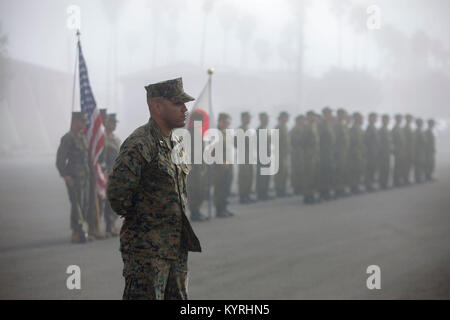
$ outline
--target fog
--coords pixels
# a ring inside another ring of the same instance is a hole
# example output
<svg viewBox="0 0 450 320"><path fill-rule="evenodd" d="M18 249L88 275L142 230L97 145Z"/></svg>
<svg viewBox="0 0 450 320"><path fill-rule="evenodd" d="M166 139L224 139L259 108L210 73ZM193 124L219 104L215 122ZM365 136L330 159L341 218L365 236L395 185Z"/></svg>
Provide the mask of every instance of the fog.
<svg viewBox="0 0 450 320"><path fill-rule="evenodd" d="M0 4L1 72L1 110L0 120L1 154L54 153L60 138L68 129L73 100L77 111L79 107L78 96L73 94L76 41L75 30L67 28L73 16L68 11L69 5L80 7L81 41L97 106L118 113L119 122L117 133L123 139L136 127L148 120L144 85L182 75L186 91L197 97L207 80L206 68L213 67L213 106L215 115L225 110L233 116L232 126L238 126L240 111L250 111L253 116L252 125L257 126L257 112L268 111L273 127L279 111L286 110L293 116L311 109L320 111L326 104L335 109L341 107L366 114L371 111L391 114L408 112L421 117L438 119L438 131L446 130L450 114L448 104L450 97L450 51L448 33L450 23L446 16L450 8L449 2L444 0L420 1L416 0L380 1L349 0L335 1L214 0L190 1L182 0L150 1L136 0L128 1L2 0ZM372 29L368 26L374 17L368 7L375 4L379 7L379 28Z"/></svg>

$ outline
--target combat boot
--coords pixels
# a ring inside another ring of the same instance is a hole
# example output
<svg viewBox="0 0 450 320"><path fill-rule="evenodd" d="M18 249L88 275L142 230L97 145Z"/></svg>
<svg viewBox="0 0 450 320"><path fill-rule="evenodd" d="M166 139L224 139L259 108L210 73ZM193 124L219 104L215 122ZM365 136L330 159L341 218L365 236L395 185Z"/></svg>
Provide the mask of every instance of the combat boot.
<svg viewBox="0 0 450 320"><path fill-rule="evenodd" d="M194 222L202 222L208 220L208 218L202 214L201 213L200 211L193 211L191 214L190 220Z"/></svg>

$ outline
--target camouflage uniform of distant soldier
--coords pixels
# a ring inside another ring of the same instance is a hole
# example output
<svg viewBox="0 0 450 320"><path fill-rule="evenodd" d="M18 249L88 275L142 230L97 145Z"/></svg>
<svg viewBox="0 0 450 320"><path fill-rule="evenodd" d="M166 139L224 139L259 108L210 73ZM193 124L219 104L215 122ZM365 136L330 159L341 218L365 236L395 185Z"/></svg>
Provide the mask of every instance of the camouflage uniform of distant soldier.
<svg viewBox="0 0 450 320"><path fill-rule="evenodd" d="M319 171L320 179L319 190L321 199L325 200L329 200L331 196L331 191L333 187L334 183L333 179L334 175L334 167L335 139L332 120L332 112L330 108L326 107L322 111L323 115L323 119L319 125L320 145L320 150Z"/></svg>
<svg viewBox="0 0 450 320"><path fill-rule="evenodd" d="M433 119L429 119L428 122L428 127L426 132L425 133L425 158L426 156L425 163L425 177L428 181L433 180L433 174L435 167L435 153L436 155L435 137L433 131L433 130L435 123Z"/></svg>
<svg viewBox="0 0 450 320"><path fill-rule="evenodd" d="M227 147L227 142L226 129L230 126L231 117L225 113L220 113L218 119L218 129L221 131L223 139L223 155L222 164L217 163L213 165L213 174L214 196L214 201L216 209L216 216L221 218L235 215L227 209L228 201L233 175L233 165L226 160L230 157L230 151ZM232 148L233 143L229 144Z"/></svg>
<svg viewBox="0 0 450 320"><path fill-rule="evenodd" d="M107 195L113 209L119 215L125 218L120 234L120 248L124 264L123 275L125 279L124 299L187 299L187 263L188 251L201 251L200 244L185 214L187 201L186 180L190 167L186 162L186 155L182 146L182 138L175 135L171 129L184 127L187 109L184 103L194 99L184 92L181 78L150 85L146 87L148 104L151 116L148 123L136 129L123 143L108 180Z"/></svg>
<svg viewBox="0 0 450 320"><path fill-rule="evenodd" d="M348 120L347 112L340 108L337 112L337 121L335 127L336 144L335 153L335 160L336 164L335 173L335 188L336 196L340 197L346 195L346 188L349 184L348 175L348 162L347 164L348 156L350 139L349 135Z"/></svg>
<svg viewBox="0 0 450 320"><path fill-rule="evenodd" d="M262 168L266 168L270 167L270 163L261 163L261 159L259 154L262 147L262 141L261 139L263 131L261 130L268 130L263 132L267 133L266 134L266 140L265 153L269 158L271 155L271 136L268 128L269 116L264 112L259 114L260 121L260 125L257 130L257 144L258 150L257 154L258 156L256 178L256 191L258 200L268 200L269 198L268 192L269 188L270 180L270 175L262 175L261 172Z"/></svg>
<svg viewBox="0 0 450 320"><path fill-rule="evenodd" d="M121 142L119 138L114 134L116 128L117 120L115 113L111 113L106 116L105 127L105 142L103 151L101 157L104 163L105 174L108 176L112 171L115 160L119 153ZM107 198L104 205L104 215L106 226L106 236L113 236L115 237L119 235L118 231L115 225L116 219L117 221L117 216L112 209L110 204Z"/></svg>
<svg viewBox="0 0 450 320"><path fill-rule="evenodd" d="M414 118L409 114L405 116L406 123L403 129L404 141L404 147L403 172L403 177L402 179L405 184L410 184L410 180L411 170L413 164L414 156L414 141L413 132L411 126L413 119Z"/></svg>
<svg viewBox="0 0 450 320"><path fill-rule="evenodd" d="M90 171L87 142L83 131L86 125L86 118L83 112L72 112L72 119L71 130L62 137L57 151L56 162L56 166L62 178L64 178L68 192L71 205L70 225L72 230L72 242L86 242L86 230L83 231L82 225L88 221L90 189L89 187L90 177Z"/></svg>
<svg viewBox="0 0 450 320"><path fill-rule="evenodd" d="M352 193L356 194L360 192L360 185L363 174L364 174L365 158L366 153L364 141L364 133L362 129L363 119L361 113L353 113L353 124L349 132L350 138L350 142L348 163L349 177L351 189Z"/></svg>
<svg viewBox="0 0 450 320"><path fill-rule="evenodd" d="M394 160L393 179L393 183L395 187L402 186L404 183L403 165L404 161L405 147L404 131L401 127L402 117L401 115L395 115L395 124L392 130L392 137Z"/></svg>
<svg viewBox="0 0 450 320"><path fill-rule="evenodd" d="M377 116L374 112L369 115L369 123L364 136L364 140L366 148L365 174L365 179L364 179L366 191L374 191L375 176L377 171L378 157L378 131L375 125L377 120Z"/></svg>
<svg viewBox="0 0 450 320"><path fill-rule="evenodd" d="M276 194L278 197L282 197L287 196L286 190L287 186L288 171L288 167L290 148L290 139L289 132L287 127L287 123L289 119L289 114L286 112L281 112L278 118L278 125L274 128L279 130L279 155L278 159L279 163L279 171L275 174L274 179Z"/></svg>
<svg viewBox="0 0 450 320"><path fill-rule="evenodd" d="M305 125L305 116L300 115L296 117L296 122L295 126L291 129L290 133L291 149L291 184L293 188L295 195L300 195L303 193L302 188L302 181L304 174L304 153L302 147L302 137Z"/></svg>
<svg viewBox="0 0 450 320"><path fill-rule="evenodd" d="M320 144L318 131L316 125L316 117L313 111L309 111L307 114L307 121L302 136L301 145L304 155L304 166L303 187L302 187L304 198L304 204L311 204L315 202L315 193L317 189L317 173L319 162L319 152Z"/></svg>
<svg viewBox="0 0 450 320"><path fill-rule="evenodd" d="M388 186L390 167L390 157L392 150L392 139L390 130L388 129L389 121L389 115L382 115L382 126L379 130L378 135L379 139L378 150L378 155L377 160L378 158L379 178L379 184L381 189L386 189Z"/></svg>
<svg viewBox="0 0 450 320"><path fill-rule="evenodd" d="M200 163L194 163L195 159L194 155L195 149L195 132L194 121L200 122L203 121L203 114L194 111L191 116L190 120L191 122L188 129L191 137L191 166L192 168L188 177L187 178L187 188L189 208L191 213L191 221L203 221L207 219L200 211L200 208L208 192L208 166L203 161ZM204 147L203 140L201 140L201 144L198 148L203 156ZM200 132L196 132L200 136L202 136L202 126L199 126Z"/></svg>
<svg viewBox="0 0 450 320"><path fill-rule="evenodd" d="M414 158L413 158L415 182L420 183L424 181L425 172L426 158L426 146L425 135L422 129L423 123L423 119L416 119L416 129L414 133Z"/></svg>
<svg viewBox="0 0 450 320"><path fill-rule="evenodd" d="M238 163L238 190L241 204L245 204L250 203L255 201L250 197L253 183L253 175L254 165L249 162L250 157L249 156L251 151L249 147L249 138L245 137L245 143L244 150L240 150L245 152L245 164ZM243 112L241 115L241 121L242 123L239 129L243 129L244 133L248 133L250 120L250 114L247 112Z"/></svg>

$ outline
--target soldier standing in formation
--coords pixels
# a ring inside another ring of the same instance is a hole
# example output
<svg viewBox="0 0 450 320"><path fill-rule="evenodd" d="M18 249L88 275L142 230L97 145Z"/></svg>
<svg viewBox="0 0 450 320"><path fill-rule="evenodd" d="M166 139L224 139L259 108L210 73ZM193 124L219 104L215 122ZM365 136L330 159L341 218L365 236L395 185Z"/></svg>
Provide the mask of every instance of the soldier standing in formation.
<svg viewBox="0 0 450 320"><path fill-rule="evenodd" d="M223 163L221 164L215 163L213 169L214 200L216 211L216 216L221 218L226 217L234 216L234 213L230 212L227 208L233 176L233 167L231 163L227 163L227 159L232 151L227 148L227 142L226 129L229 129L231 118L227 113L220 113L218 117L218 123L217 128L222 133L223 143Z"/></svg>
<svg viewBox="0 0 450 320"><path fill-rule="evenodd" d="M202 114L194 111L191 116L191 122L188 129L191 137L191 158L192 168L187 180L188 203L189 203L190 214L191 221L204 221L208 219L200 212L200 208L208 191L208 168L203 162L198 164L194 163L195 139L194 140L195 132L194 121L203 121L204 119ZM200 145L201 154L203 154L204 148L203 139L201 147ZM201 126L199 128L200 132L197 132L198 135L202 135Z"/></svg>
<svg viewBox="0 0 450 320"><path fill-rule="evenodd" d="M186 216L186 204L187 200L186 179L190 169L182 145L182 138L175 135L171 130L184 127L187 109L185 103L195 99L184 92L181 78L147 85L147 102L151 117L148 123L138 128L124 141L108 180L107 195L113 209L119 215L125 217L120 234L120 248L124 265L123 274L125 280L124 299L187 299L187 267L188 251L201 251L200 244ZM174 155L183 161L173 162Z"/></svg>
<svg viewBox="0 0 450 320"><path fill-rule="evenodd" d="M325 107L322 111L323 118L319 125L319 133L320 151L319 162L320 182L319 187L320 199L326 201L331 199L331 188L333 184L334 170L335 140L333 120L332 112L329 107Z"/></svg>
<svg viewBox="0 0 450 320"><path fill-rule="evenodd" d="M315 201L315 193L317 189L317 180L319 160L319 136L317 128L316 117L313 111L307 111L307 122L305 125L304 133L301 140L301 144L304 155L304 169L303 186L304 204L313 204Z"/></svg>
<svg viewBox="0 0 450 320"><path fill-rule="evenodd" d="M404 154L403 163L403 175L402 179L404 184L407 185L411 183L410 179L412 164L413 166L414 154L414 141L413 132L411 126L413 119L412 115L407 114L405 117L405 125L403 129L404 148L403 150Z"/></svg>
<svg viewBox="0 0 450 320"><path fill-rule="evenodd" d="M416 183L420 183L424 181L424 173L426 158L425 154L426 148L426 144L424 132L422 130L423 120L419 118L416 121L416 129L414 133L414 156L413 160L415 181Z"/></svg>
<svg viewBox="0 0 450 320"><path fill-rule="evenodd" d="M360 185L363 173L364 172L365 154L364 133L362 129L363 119L362 115L356 111L353 115L353 124L349 132L350 138L350 144L349 153L348 166L350 181L351 191L353 194L357 194L361 192L359 185Z"/></svg>
<svg viewBox="0 0 450 320"><path fill-rule="evenodd" d="M275 174L274 179L276 193L278 197L283 197L287 196L286 187L287 189L288 168L290 148L290 141L289 132L287 127L287 123L289 119L289 114L286 112L281 112L278 118L278 125L274 128L279 130L279 171Z"/></svg>
<svg viewBox="0 0 450 320"><path fill-rule="evenodd" d="M377 120L377 114L371 113L368 118L369 125L366 129L364 137L366 154L365 179L365 189L369 192L374 190L375 174L376 176L378 157L378 133L375 124Z"/></svg>
<svg viewBox="0 0 450 320"><path fill-rule="evenodd" d="M250 152L249 143L249 138L245 135L245 149L243 150L245 153L245 164L239 164L238 177L238 190L240 199L239 200L241 204L246 204L254 202L250 195L253 183L253 175L254 165L249 163L249 156ZM249 112L243 112L241 115L241 125L238 129L243 129L244 133L248 133L249 129L250 120L251 120Z"/></svg>
<svg viewBox="0 0 450 320"><path fill-rule="evenodd" d="M398 114L395 117L395 124L392 130L392 137L394 157L394 161L393 182L394 186L398 187L403 185L403 176L402 169L404 158L404 151L405 147L404 138L404 132L401 127L402 115Z"/></svg>
<svg viewBox="0 0 450 320"><path fill-rule="evenodd" d="M378 151L378 158L379 180L379 184L381 189L387 189L389 180L390 164L390 158L392 151L392 140L390 132L388 128L389 122L389 115L382 115L382 126L379 130L378 134L379 138Z"/></svg>
<svg viewBox="0 0 450 320"><path fill-rule="evenodd" d="M425 177L427 181L429 181L433 180L433 174L435 167L435 156L436 152L435 139L433 131L435 123L433 119L429 119L428 122L428 127L426 132L425 133L425 139L426 143L425 152L426 157L425 166Z"/></svg>
<svg viewBox="0 0 450 320"><path fill-rule="evenodd" d="M105 142L103 151L101 156L104 163L104 169L106 176L109 176L112 171L115 160L119 154L120 147L121 143L120 139L114 134L117 124L117 119L115 113L111 113L106 115L105 128ZM106 227L106 237L117 237L119 233L115 224L117 219L117 216L112 209L110 204L108 200L104 201L104 216Z"/></svg>
<svg viewBox="0 0 450 320"><path fill-rule="evenodd" d="M336 144L335 153L336 171L335 188L335 197L342 197L347 195L346 189L349 185L348 174L348 166L347 159L348 161L349 144L350 144L349 140L348 117L347 112L343 109L338 109L337 114L337 121L335 127Z"/></svg>
<svg viewBox="0 0 450 320"><path fill-rule="evenodd" d="M303 115L299 115L294 119L296 120L295 125L290 131L291 153L291 183L295 195L301 195L303 192L302 188L304 173L304 154L302 146L302 138L305 125L305 118Z"/></svg>
<svg viewBox="0 0 450 320"><path fill-rule="evenodd" d="M71 204L70 224L72 231L71 242L76 243L87 242L87 237L86 230L83 230L83 225L91 221L88 216L90 212L89 210L90 200L90 189L89 185L91 173L89 163L87 140L84 134L84 130L86 126L86 115L82 112L72 112L71 126L70 131L63 136L57 151L56 162L56 166L60 175L64 179Z"/></svg>
<svg viewBox="0 0 450 320"><path fill-rule="evenodd" d="M258 200L269 200L269 195L268 193L270 181L270 175L261 175L261 169L270 167L270 163L262 164L259 157L259 152L263 142L261 139L263 131L266 136L265 146L266 150L265 149L266 153L270 158L271 154L271 136L268 128L269 118L267 113L263 112L259 114L260 124L257 130L257 151L258 159L257 163L256 182L256 191Z"/></svg>

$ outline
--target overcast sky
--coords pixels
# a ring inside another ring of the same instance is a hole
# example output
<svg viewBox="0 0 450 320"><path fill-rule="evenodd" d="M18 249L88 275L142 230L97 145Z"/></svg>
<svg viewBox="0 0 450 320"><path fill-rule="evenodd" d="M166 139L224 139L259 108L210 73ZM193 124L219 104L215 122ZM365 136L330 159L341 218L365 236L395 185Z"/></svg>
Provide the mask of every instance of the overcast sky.
<svg viewBox="0 0 450 320"><path fill-rule="evenodd" d="M351 11L359 7L367 8L369 4L377 4L381 10L381 27L392 25L409 36L422 29L428 36L441 40L448 49L449 22L447 15L450 10L450 2L445 0L419 1L415 0L371 1L322 0L308 2L304 26L305 42L305 71L314 75L320 74L338 62L337 44L338 38L338 22L335 7L342 4L345 11L342 33L342 64L349 68L355 63L354 52L363 50L359 63L363 63L372 69L379 66L380 54L372 42L375 31L362 30L368 14L364 14L360 22ZM82 38L89 64L102 72L108 68L114 30L111 20L113 13L107 1L99 0L82 1L50 0L1 0L0 5L0 18L9 40L8 52L10 57L65 71L72 70L75 41L74 32L66 27L67 14L66 9L71 3L81 7ZM278 0L216 0L208 18L206 38L205 63L209 65L223 65L239 68L254 68L281 69L289 67L289 57L282 58L279 51L296 51L295 42L298 27L296 5L300 1ZM202 37L205 13L203 0L173 0L167 1L119 0L108 2L118 4L117 25L118 66L120 75L156 65L164 65L181 61L196 64L201 64ZM257 57L258 45L268 51L268 57L263 66ZM158 48L155 57L152 52L155 41ZM243 64L243 50L247 51L246 58Z"/></svg>

